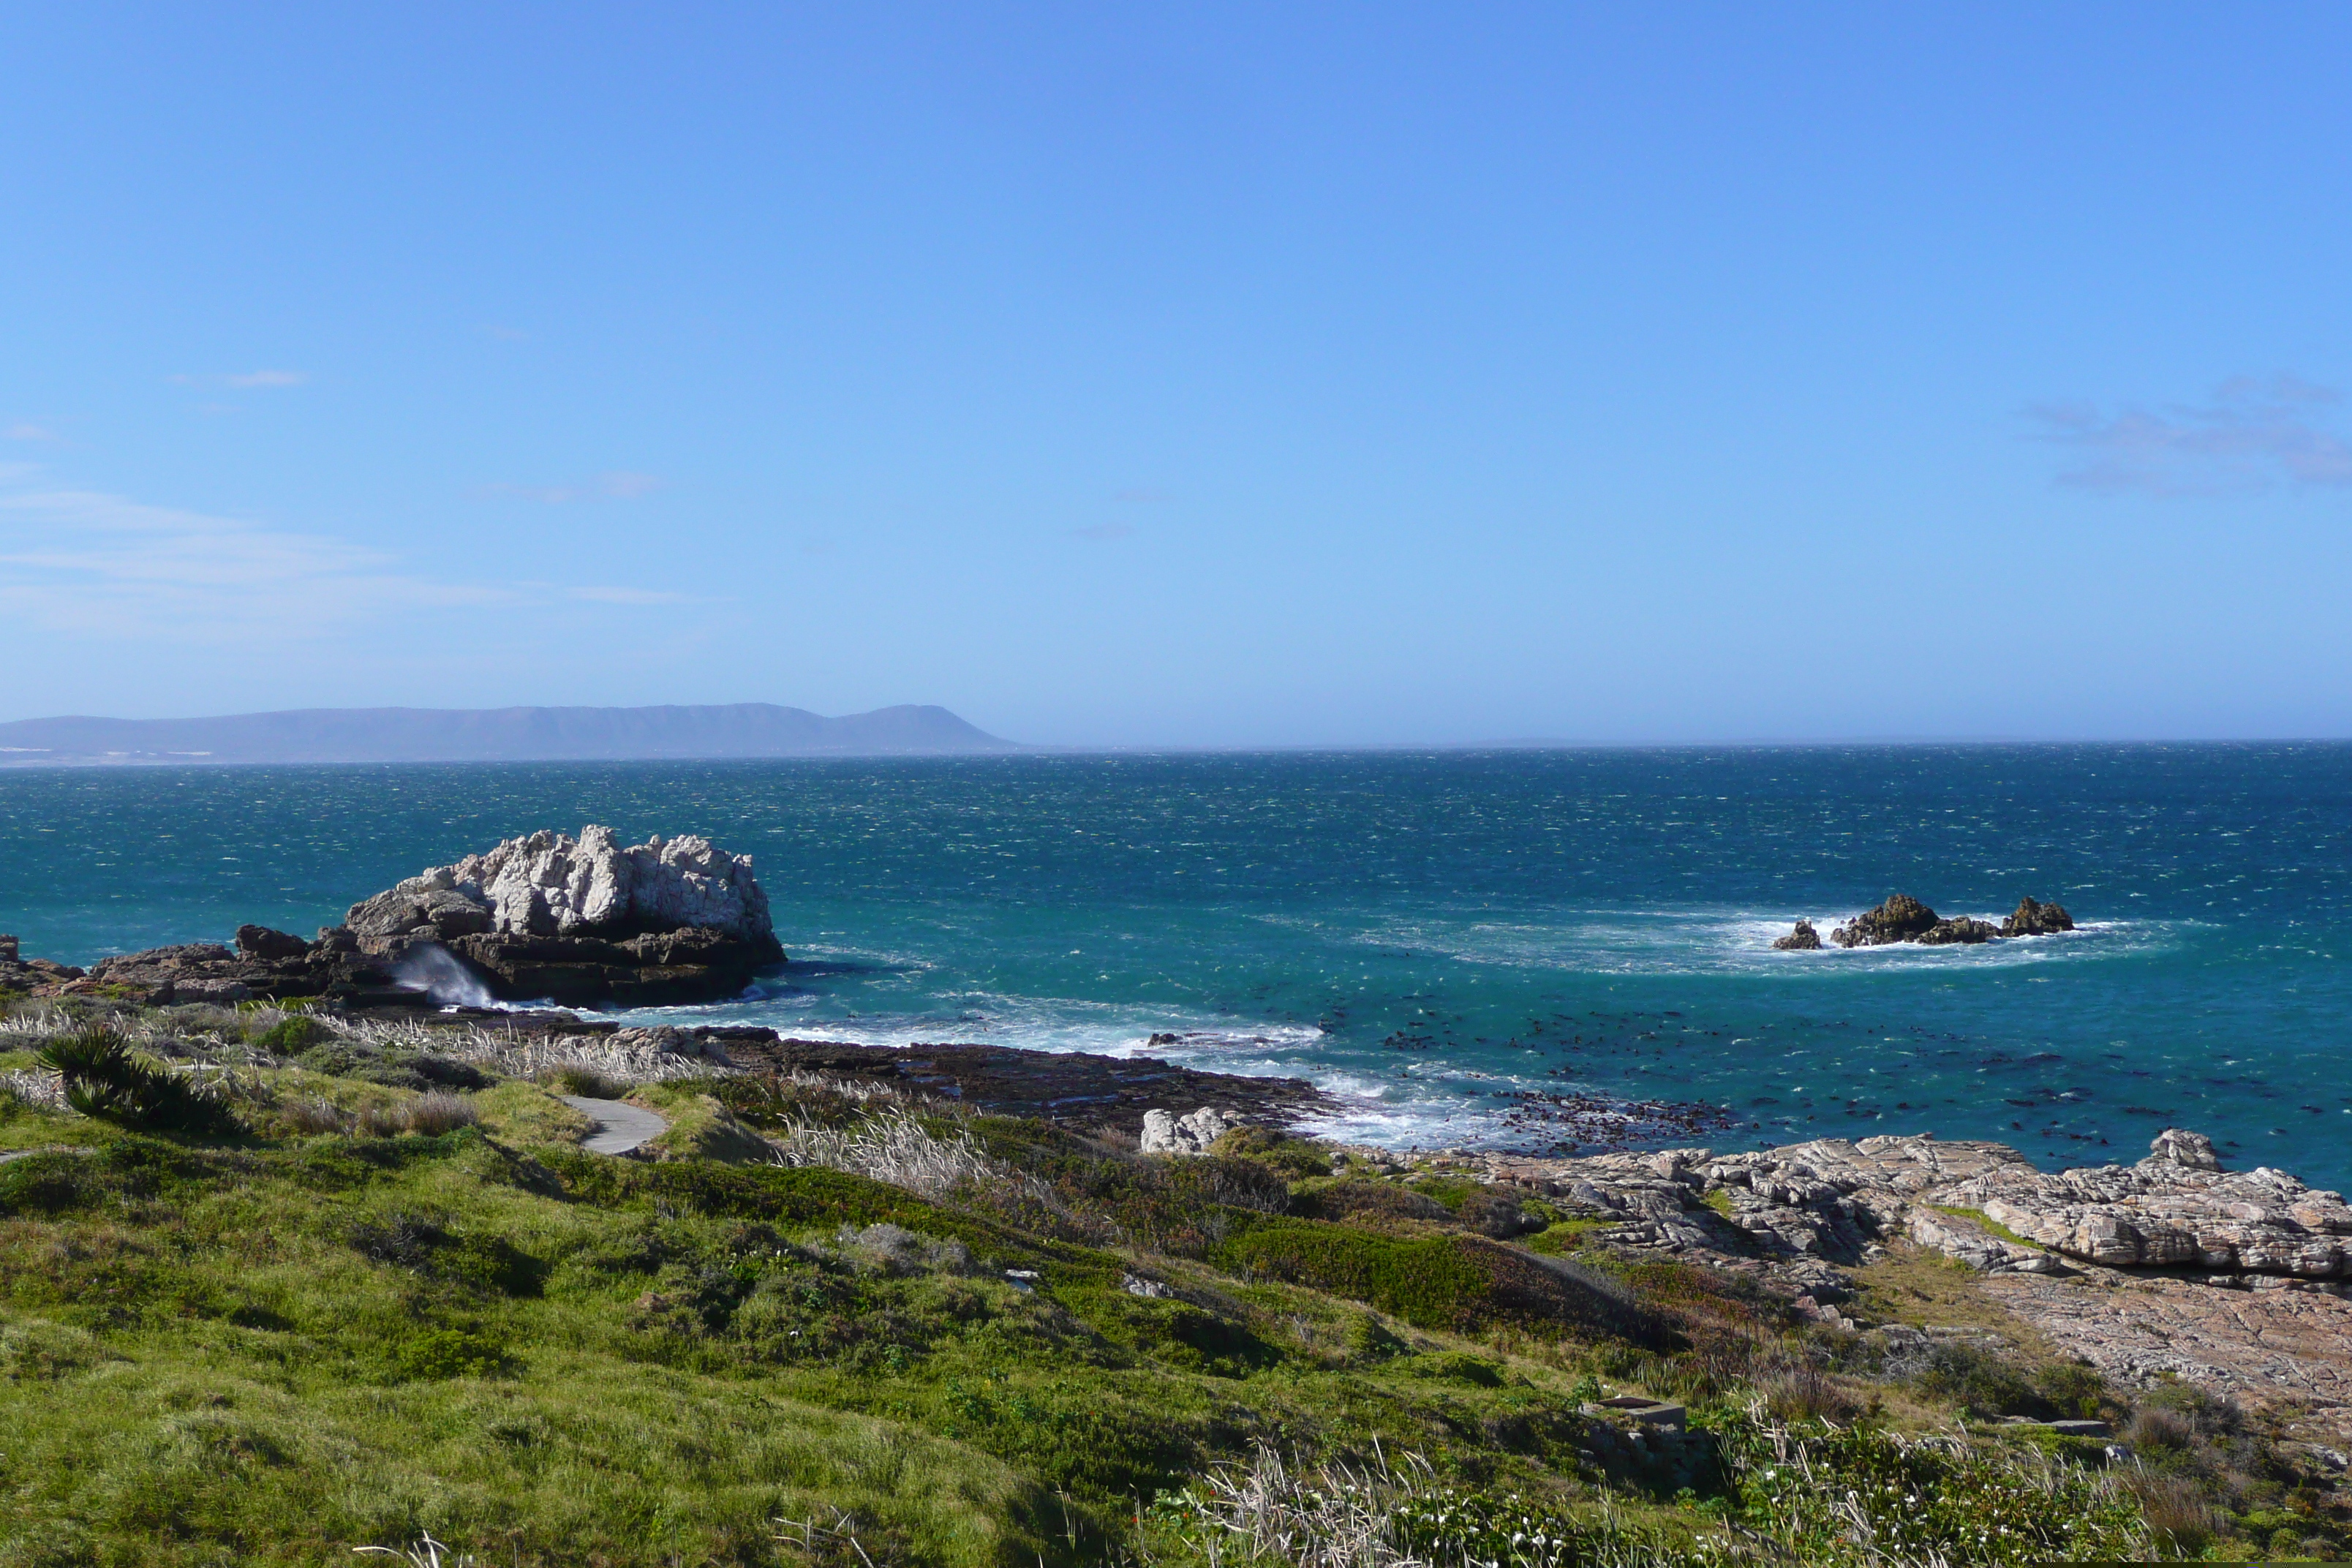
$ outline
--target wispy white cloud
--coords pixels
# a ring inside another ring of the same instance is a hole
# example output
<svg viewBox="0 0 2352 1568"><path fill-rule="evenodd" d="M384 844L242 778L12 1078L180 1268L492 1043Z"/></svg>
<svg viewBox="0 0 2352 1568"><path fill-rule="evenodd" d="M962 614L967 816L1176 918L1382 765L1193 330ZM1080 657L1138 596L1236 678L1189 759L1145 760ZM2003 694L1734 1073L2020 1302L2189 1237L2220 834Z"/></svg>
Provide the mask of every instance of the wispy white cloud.
<svg viewBox="0 0 2352 1568"><path fill-rule="evenodd" d="M59 437L51 430L39 425L29 423L18 423L9 426L5 433L6 438L16 441L47 443L58 441Z"/></svg>
<svg viewBox="0 0 2352 1568"><path fill-rule="evenodd" d="M485 325L482 330L485 334L499 341L518 342L526 340L528 335L524 331L493 323Z"/></svg>
<svg viewBox="0 0 2352 1568"><path fill-rule="evenodd" d="M307 372L283 369L259 369L245 373L196 374L176 374L167 378L173 383L185 385L216 385L243 390L284 388L305 384L310 378Z"/></svg>
<svg viewBox="0 0 2352 1568"><path fill-rule="evenodd" d="M493 604L514 595L495 586L438 581L409 574L387 553L331 537L143 503L94 490L50 489L0 496L0 603L34 622L59 630L227 643L318 635L360 621L421 608Z"/></svg>
<svg viewBox="0 0 2352 1568"><path fill-rule="evenodd" d="M683 594L629 585L456 580L416 571L392 552L327 534L142 502L97 490L39 485L37 465L0 463L0 621L66 634L202 646L275 647L355 635L362 627L454 615L479 626L478 611L496 609L503 618L564 616L580 604L648 607L701 602Z"/></svg>
<svg viewBox="0 0 2352 1568"><path fill-rule="evenodd" d="M476 487L475 496L485 499L520 499L548 505L560 505L582 500L636 499L664 488L665 481L657 476L632 471L617 471L603 474L591 480L547 486L533 486L495 482Z"/></svg>
<svg viewBox="0 0 2352 1568"><path fill-rule="evenodd" d="M2328 427L2326 412L2343 403L2341 392L2284 374L2268 378L2239 377L2223 384L2203 405L2171 405L2155 409L2129 406L2109 413L2089 403L2049 404L2029 409L2042 439L2076 449L2084 457L2056 476L2060 485L2117 493L2182 496L2265 489L2282 481L2299 486L2352 486L2352 443Z"/></svg>
<svg viewBox="0 0 2352 1568"><path fill-rule="evenodd" d="M573 586L562 591L566 597L579 601L625 605L675 605L694 602L689 595L680 593L625 586Z"/></svg>

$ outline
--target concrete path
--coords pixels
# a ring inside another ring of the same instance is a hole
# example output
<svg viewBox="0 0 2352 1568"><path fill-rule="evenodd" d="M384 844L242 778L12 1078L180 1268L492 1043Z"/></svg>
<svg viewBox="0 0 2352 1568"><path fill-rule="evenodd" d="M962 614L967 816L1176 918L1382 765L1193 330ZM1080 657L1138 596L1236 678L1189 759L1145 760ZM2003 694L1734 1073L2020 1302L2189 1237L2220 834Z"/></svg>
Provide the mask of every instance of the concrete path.
<svg viewBox="0 0 2352 1568"><path fill-rule="evenodd" d="M85 1147L61 1146L43 1146L33 1148L0 1152L0 1164L43 1154L65 1154L86 1155L98 1152Z"/></svg>
<svg viewBox="0 0 2352 1568"><path fill-rule="evenodd" d="M664 1118L652 1111L620 1100L575 1096L558 1096L564 1102L591 1118L597 1124L583 1144L588 1151L609 1154L623 1154L664 1133L669 1125Z"/></svg>

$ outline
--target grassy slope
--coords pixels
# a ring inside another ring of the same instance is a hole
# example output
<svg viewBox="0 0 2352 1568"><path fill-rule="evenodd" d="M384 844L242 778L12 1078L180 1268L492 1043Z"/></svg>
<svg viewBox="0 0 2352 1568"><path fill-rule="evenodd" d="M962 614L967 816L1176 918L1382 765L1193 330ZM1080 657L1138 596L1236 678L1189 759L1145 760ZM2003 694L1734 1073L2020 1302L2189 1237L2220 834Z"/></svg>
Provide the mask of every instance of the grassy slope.
<svg viewBox="0 0 2352 1568"><path fill-rule="evenodd" d="M423 1531L530 1562L761 1561L778 1519L858 1515L862 1540L914 1560L975 1563L1096 1556L1129 1506L1258 1438L1406 1443L1480 1474L1532 1469L1568 1436L1569 1378L1556 1357L1419 1355L1361 1308L1310 1289L1161 1258L1148 1267L1192 1299L1142 1299L1121 1288L1133 1258L1028 1232L990 1213L943 1209L891 1187L828 1171L608 1161L552 1146L527 1153L477 1127L435 1138L313 1137L196 1150L19 1107L0 1126L10 1146L81 1143L92 1153L34 1155L0 1167L0 1474L14 1500L12 1560L72 1562L90 1552L161 1562L316 1562L346 1543L408 1542ZM882 1221L968 1249L969 1258L877 1268L837 1233ZM525 1085L488 1091L506 1125L531 1126ZM1402 1331L1433 1351L1462 1350L1450 1336ZM1003 1277L1015 1266L1039 1273L1033 1290Z"/></svg>
<svg viewBox="0 0 2352 1568"><path fill-rule="evenodd" d="M859 1124L864 1109L827 1093L735 1080L640 1086L633 1096L673 1119L654 1160L610 1160L573 1146L586 1121L532 1082L509 1079L472 1094L480 1124L437 1136L298 1135L287 1107L325 1100L350 1111L407 1102L415 1091L341 1071L264 1070L243 1114L255 1133L209 1147L142 1136L0 1098L0 1150L54 1149L0 1167L0 1564L315 1563L429 1534L499 1563L655 1564L806 1561L1014 1564L1115 1562L1135 1551L1138 1505L1258 1448L1347 1459L1416 1452L1450 1483L1577 1503L1607 1480L1620 1506L1675 1539L1710 1527L1682 1486L1711 1489L1713 1476L1617 1449L1597 1471L1578 1405L1601 1385L1727 1406L1761 1395L1788 1414L1859 1415L1865 1401L1897 1429L1948 1424L1956 1406L2051 1412L2099 1397L2066 1368L1962 1360L1906 1381L1823 1374L1867 1349L1807 1327L1741 1281L1584 1248L1590 1227L1566 1217L1522 1248L1466 1233L1450 1211L1481 1200L1468 1183L1334 1178L1319 1147L1242 1139L1224 1158L1139 1162L1038 1123L982 1116L929 1120L997 1163L1007 1179L937 1201L838 1170L745 1164L757 1129ZM1898 1259L1867 1277L1883 1315L1965 1323L1989 1310L1948 1268Z"/></svg>

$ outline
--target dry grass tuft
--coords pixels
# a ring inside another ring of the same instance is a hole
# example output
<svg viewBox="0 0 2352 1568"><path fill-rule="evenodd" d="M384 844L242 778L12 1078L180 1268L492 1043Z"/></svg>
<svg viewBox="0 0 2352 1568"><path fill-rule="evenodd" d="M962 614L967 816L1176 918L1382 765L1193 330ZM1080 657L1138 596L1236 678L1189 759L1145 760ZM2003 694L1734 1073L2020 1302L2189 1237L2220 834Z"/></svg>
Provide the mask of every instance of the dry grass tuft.
<svg viewBox="0 0 2352 1568"><path fill-rule="evenodd" d="M2191 1478L2159 1474L2142 1469L2128 1474L2122 1483L2137 1499L2149 1530L2180 1557L2196 1558L2217 1535L2218 1521L2206 1489Z"/></svg>
<svg viewBox="0 0 2352 1568"><path fill-rule="evenodd" d="M1771 1418L1788 1426L1820 1419L1844 1425L1864 1413L1864 1404L1835 1378L1811 1367L1793 1366L1770 1369L1754 1376L1753 1386Z"/></svg>
<svg viewBox="0 0 2352 1568"><path fill-rule="evenodd" d="M279 1108L278 1118L281 1123L297 1135L341 1134L353 1126L353 1118L323 1098L310 1097L285 1103Z"/></svg>
<svg viewBox="0 0 2352 1568"><path fill-rule="evenodd" d="M1043 1183L989 1156L967 1132L932 1133L911 1111L894 1107L868 1114L846 1128L827 1127L803 1119L768 1135L778 1163L789 1166L820 1166L861 1175L937 1198L968 1186L1015 1189L1041 1203L1052 1204L1052 1192Z"/></svg>
<svg viewBox="0 0 2352 1568"><path fill-rule="evenodd" d="M478 1123L480 1118L473 1103L462 1096L442 1090L433 1090L401 1107L402 1118L408 1131L425 1136L437 1136Z"/></svg>

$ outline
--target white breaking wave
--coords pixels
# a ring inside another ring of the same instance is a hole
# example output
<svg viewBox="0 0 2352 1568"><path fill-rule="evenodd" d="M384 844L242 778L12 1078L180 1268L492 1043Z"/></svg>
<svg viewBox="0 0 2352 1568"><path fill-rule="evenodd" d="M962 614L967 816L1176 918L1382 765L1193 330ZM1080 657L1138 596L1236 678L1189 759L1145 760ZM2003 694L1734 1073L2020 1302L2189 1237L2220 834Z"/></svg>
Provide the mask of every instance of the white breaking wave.
<svg viewBox="0 0 2352 1568"><path fill-rule="evenodd" d="M1392 923L1360 935L1359 942L1386 948L1402 947L1469 963L1601 974L1822 974L1927 964L1993 968L2117 957L2180 946L2188 940L2189 921L2084 921L2071 932L1968 945L1925 946L1907 943L1848 950L1827 944L1830 931L1853 915L1713 910L1647 911L1600 910L1567 912L1555 923L1482 921ZM1823 937L1824 948L1809 952L1777 952L1772 943L1789 933L1799 918L1811 920Z"/></svg>

